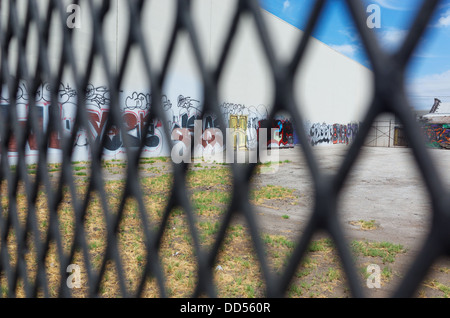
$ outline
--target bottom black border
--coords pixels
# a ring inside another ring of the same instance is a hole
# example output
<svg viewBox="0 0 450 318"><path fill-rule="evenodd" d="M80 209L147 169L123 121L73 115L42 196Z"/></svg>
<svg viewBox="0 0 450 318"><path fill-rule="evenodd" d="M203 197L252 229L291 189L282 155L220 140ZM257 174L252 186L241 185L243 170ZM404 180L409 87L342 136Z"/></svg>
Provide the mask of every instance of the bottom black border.
<svg viewBox="0 0 450 318"><path fill-rule="evenodd" d="M51 313L59 316L69 314L85 314L116 315L120 314L137 316L135 315L153 316L158 313L157 317L168 315L175 315L179 317L190 314L201 316L226 316L238 314L248 315L255 314L266 316L278 316L282 314L310 314L304 310L314 310L315 315L344 313L350 315L380 314L381 315L392 314L396 312L403 314L410 312L414 313L419 309L423 310L426 305L435 310L442 306L448 306L450 301L443 299L378 299L374 298L358 299L316 299L302 298L298 299L272 298L243 299L239 298L219 298L215 299L207 298L192 299L188 298L162 299L97 299L89 298L87 299L0 299L0 305L3 310L12 309L15 314L28 312L34 314L41 312Z"/></svg>

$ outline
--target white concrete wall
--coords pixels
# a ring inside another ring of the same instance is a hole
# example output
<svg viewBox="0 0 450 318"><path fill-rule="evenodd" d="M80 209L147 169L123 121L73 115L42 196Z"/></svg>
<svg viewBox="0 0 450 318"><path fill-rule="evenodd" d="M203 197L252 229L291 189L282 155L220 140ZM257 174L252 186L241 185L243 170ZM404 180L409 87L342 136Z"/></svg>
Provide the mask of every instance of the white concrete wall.
<svg viewBox="0 0 450 318"><path fill-rule="evenodd" d="M372 93L372 72L368 69L312 37L305 59L300 66L296 80L298 89L296 96L306 120L313 122L344 123L362 120ZM262 104L270 108L274 92L270 70L252 19L245 19L241 23L222 77L220 89L222 101L256 106ZM236 1L210 0L193 1L193 12L196 29L198 33L204 59L207 65L216 65L222 49L223 41L233 14ZM148 45L152 55L153 67L159 68L162 64L174 17L175 6L172 0L151 1L144 14L143 27L148 38ZM170 71L174 78L169 78L176 83L177 76L184 79L183 85L174 88L168 83L167 92L172 89L201 98L201 80L188 39L183 38L177 46L181 51L176 53ZM263 17L275 48L276 56L285 61L290 59L302 35L302 31L263 10ZM127 20L126 3L119 2L119 47L125 42ZM146 80L144 73L136 70L128 83L133 89ZM133 59L133 64L139 62Z"/></svg>
<svg viewBox="0 0 450 318"><path fill-rule="evenodd" d="M361 121L372 93L372 73L365 67L339 53L315 39L311 39L309 48L297 74L295 85L297 102L305 120L306 132L315 124L347 124ZM271 74L254 21L247 16L240 24L220 82L220 101L225 104L222 110L227 119L231 114L248 115L249 127L256 127L258 121L266 117L272 106L274 90ZM160 124L174 127L182 121L182 115L195 116L202 107L203 87L196 61L192 52L191 39L185 35L179 38L167 75L164 87L166 115ZM203 60L208 67L216 67L237 1L209 0L193 1L192 13L197 32ZM130 124L130 135L140 138L145 138L140 130L142 122L148 114L146 107L151 104L150 84L145 71L141 52L139 48L132 50L121 88L120 103L125 112L129 113L126 118ZM159 71L162 67L176 14L176 4L174 0L153 0L147 3L142 14L142 28L152 68ZM92 120L90 132L79 132L80 149L76 149L76 160L89 159L86 143L86 133L91 133L93 137L100 132L103 124L102 117L108 113L108 80L103 59L97 59L94 64L90 81L91 85L87 105ZM126 1L112 0L103 31L109 66L113 73L117 72L123 56L123 50L128 34L129 16ZM303 33L298 29L263 10L261 12L274 47L276 57L283 61L290 60ZM73 29L73 43L78 71L84 73L93 35L88 1L81 1L82 17L81 29ZM76 90L70 68L66 68L61 89L65 94L61 102L64 120L73 124L78 97L69 95ZM64 27L58 17L54 17L50 34L49 54L52 71L56 73L61 52L61 34ZM155 133L163 145L156 150L148 148L144 155L153 156L170 154L161 127L155 123ZM29 67L35 67L38 51L36 37L36 28L32 29L28 49ZM112 150L104 152L106 156L115 157L123 155L123 151L115 148L120 140L114 140L113 132L104 132L111 135ZM10 66L16 65L17 47L13 42L10 51ZM7 1L2 0L2 25L8 16ZM39 0L40 15L45 18L47 0ZM18 5L25 9L26 0L18 0ZM256 137L248 132L248 143ZM21 21L24 22L24 9L20 9ZM64 0L64 5L70 4L71 0ZM2 94L4 104L8 96ZM101 1L93 1L97 6Z"/></svg>

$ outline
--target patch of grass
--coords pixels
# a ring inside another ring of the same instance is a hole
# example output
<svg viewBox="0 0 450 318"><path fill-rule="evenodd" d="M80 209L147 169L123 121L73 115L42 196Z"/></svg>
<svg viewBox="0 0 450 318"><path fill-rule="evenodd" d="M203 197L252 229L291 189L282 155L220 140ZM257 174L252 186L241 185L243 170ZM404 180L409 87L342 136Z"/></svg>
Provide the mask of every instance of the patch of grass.
<svg viewBox="0 0 450 318"><path fill-rule="evenodd" d="M148 172L149 172L157 174L161 173L161 170L159 168L155 167L149 167L144 169Z"/></svg>
<svg viewBox="0 0 450 318"><path fill-rule="evenodd" d="M377 228L378 227L375 220L368 220L370 221L363 220L360 220L356 221L350 221L350 224L357 226L362 230L373 230Z"/></svg>
<svg viewBox="0 0 450 318"><path fill-rule="evenodd" d="M220 227L220 222L215 222L213 223L205 221L199 223L199 227L201 230L200 236L200 240L204 243L211 243L212 241L213 236L217 233Z"/></svg>
<svg viewBox="0 0 450 318"><path fill-rule="evenodd" d="M289 215L282 215L282 218L285 219L289 219Z"/></svg>
<svg viewBox="0 0 450 318"><path fill-rule="evenodd" d="M295 247L295 243L287 239L286 237L282 236L273 235L269 235L265 234L267 235L263 235L263 239L264 243L273 247L283 247L290 248L290 249Z"/></svg>
<svg viewBox="0 0 450 318"><path fill-rule="evenodd" d="M95 241L93 243L92 241L89 245L89 249L94 250L92 249L96 249L100 246L99 242Z"/></svg>
<svg viewBox="0 0 450 318"><path fill-rule="evenodd" d="M121 160L115 159L108 161L102 161L102 167L105 168L126 168L127 164L126 162L121 162Z"/></svg>
<svg viewBox="0 0 450 318"><path fill-rule="evenodd" d="M247 285L246 288L246 297L249 298L255 298L255 288L251 285Z"/></svg>
<svg viewBox="0 0 450 318"><path fill-rule="evenodd" d="M251 191L250 196L251 200L256 204L264 202L266 200L281 200L296 199L296 196L292 193L294 193L294 189L287 188L280 186L271 185L267 185Z"/></svg>
<svg viewBox="0 0 450 318"><path fill-rule="evenodd" d="M0 291L0 295L1 293L2 297L7 297L8 293L8 287L4 286L1 286Z"/></svg>
<svg viewBox="0 0 450 318"><path fill-rule="evenodd" d="M143 178L141 179L141 183L144 189L153 190L152 192L163 192L168 190L171 186L173 181L173 177L169 174L163 174L163 175L147 178Z"/></svg>
<svg viewBox="0 0 450 318"><path fill-rule="evenodd" d="M183 271L179 270L178 269L175 273L175 275L174 275L176 280L179 281L181 280L184 275L182 274L184 274Z"/></svg>
<svg viewBox="0 0 450 318"><path fill-rule="evenodd" d="M333 243L331 239L322 239L320 240L316 240L311 242L308 248L308 251L311 252L320 252L325 251L333 247Z"/></svg>
<svg viewBox="0 0 450 318"><path fill-rule="evenodd" d="M189 170L187 174L187 185L193 188L205 187L222 186L231 186L232 181L231 178L231 173L229 169L223 168L215 169L214 173L212 173L208 170L200 169L202 170Z"/></svg>
<svg viewBox="0 0 450 318"><path fill-rule="evenodd" d="M155 160L146 158L144 159L140 159L140 164L152 164L156 162Z"/></svg>
<svg viewBox="0 0 450 318"><path fill-rule="evenodd" d="M257 163L258 166L266 166L266 167L278 164L289 163L293 162L289 160L280 161L282 160L278 161L274 161L260 162Z"/></svg>
<svg viewBox="0 0 450 318"><path fill-rule="evenodd" d="M312 270L311 268L305 268L300 270L296 273L296 277L298 278L302 278L307 276L311 274Z"/></svg>
<svg viewBox="0 0 450 318"><path fill-rule="evenodd" d="M425 281L424 286L431 288L435 290L438 290L442 292L444 298L449 298L450 296L450 287L437 281L438 280L431 280L433 281L426 282Z"/></svg>
<svg viewBox="0 0 450 318"><path fill-rule="evenodd" d="M384 267L381 272L381 276L383 279L383 281L388 281L392 278L393 274L392 269L388 267Z"/></svg>
<svg viewBox="0 0 450 318"><path fill-rule="evenodd" d="M381 258L383 263L394 263L396 255L401 253L405 253L406 251L402 245L390 243L391 242L378 242L356 241L352 241L351 245L353 252L357 254L361 254L365 256L376 257Z"/></svg>
<svg viewBox="0 0 450 318"><path fill-rule="evenodd" d="M341 275L339 271L335 268L329 268L326 274L327 279L331 282L338 281L340 279Z"/></svg>
<svg viewBox="0 0 450 318"><path fill-rule="evenodd" d="M52 170L56 171L61 169L62 164L58 163L54 163L56 164L48 164L48 166L47 164L48 170Z"/></svg>
<svg viewBox="0 0 450 318"><path fill-rule="evenodd" d="M231 194L226 192L220 191L198 191L193 194L193 205L197 214L202 215L222 214L224 211L222 205L225 205L229 203L231 198Z"/></svg>
<svg viewBox="0 0 450 318"><path fill-rule="evenodd" d="M268 162L261 163L261 165L266 166L270 166L272 165L281 163L281 161L266 161Z"/></svg>
<svg viewBox="0 0 450 318"><path fill-rule="evenodd" d="M298 297L302 296L304 292L302 287L294 284L292 284L289 289L288 293L288 297L292 298L293 297Z"/></svg>

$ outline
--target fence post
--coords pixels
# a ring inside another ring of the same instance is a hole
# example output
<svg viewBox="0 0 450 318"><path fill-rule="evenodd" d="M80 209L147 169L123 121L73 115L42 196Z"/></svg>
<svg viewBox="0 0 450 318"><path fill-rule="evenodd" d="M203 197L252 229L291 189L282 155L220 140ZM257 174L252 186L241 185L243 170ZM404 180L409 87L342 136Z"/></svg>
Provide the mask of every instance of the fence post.
<svg viewBox="0 0 450 318"><path fill-rule="evenodd" d="M391 124L392 120L390 120L389 123L389 131L388 144L388 148L390 148L390 144L392 143L390 143L391 137Z"/></svg>

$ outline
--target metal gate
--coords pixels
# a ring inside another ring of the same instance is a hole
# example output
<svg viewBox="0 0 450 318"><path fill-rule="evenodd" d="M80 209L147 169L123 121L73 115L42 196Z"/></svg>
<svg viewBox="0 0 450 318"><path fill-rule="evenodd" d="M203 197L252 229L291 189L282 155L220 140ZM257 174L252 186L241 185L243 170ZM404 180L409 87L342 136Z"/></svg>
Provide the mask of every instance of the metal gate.
<svg viewBox="0 0 450 318"><path fill-rule="evenodd" d="M365 146L372 147L406 147L408 144L407 139L403 131L402 125L398 123L394 120L385 121L381 120L377 120L372 123L371 129L366 139Z"/></svg>

